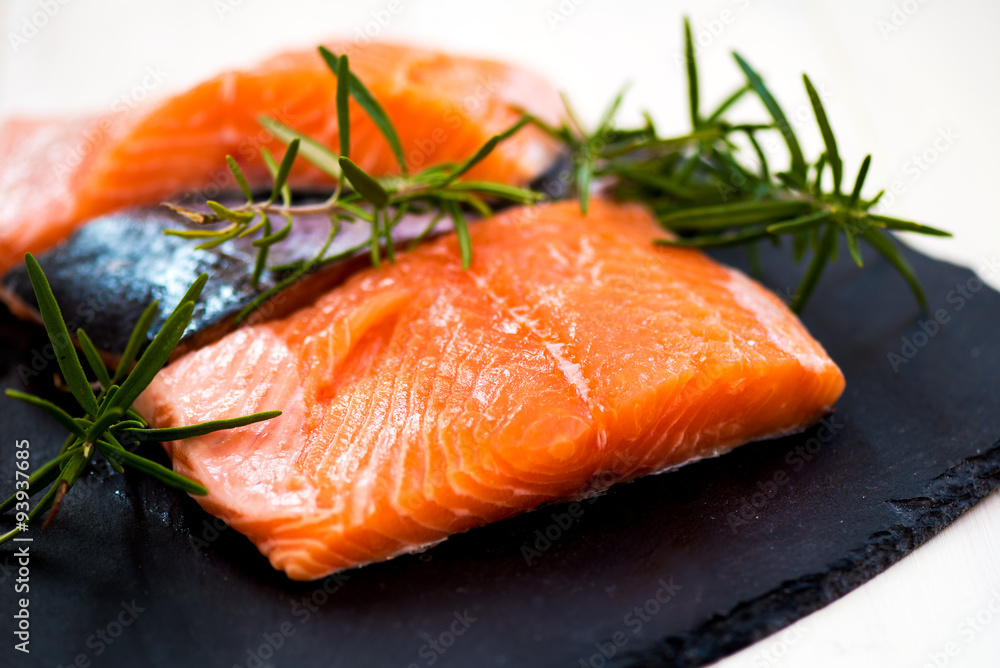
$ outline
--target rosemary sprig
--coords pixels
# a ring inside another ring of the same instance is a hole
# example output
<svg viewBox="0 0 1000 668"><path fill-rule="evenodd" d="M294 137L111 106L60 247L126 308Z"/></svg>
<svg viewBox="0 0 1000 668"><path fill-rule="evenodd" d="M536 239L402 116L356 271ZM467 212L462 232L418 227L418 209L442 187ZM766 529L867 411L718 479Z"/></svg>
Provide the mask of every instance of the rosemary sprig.
<svg viewBox="0 0 1000 668"><path fill-rule="evenodd" d="M153 429L130 407L166 362L190 323L194 306L207 279L205 273L195 281L137 361L136 357L156 312L156 302L150 305L137 322L115 374L111 375L83 329L77 331L77 340L101 390L95 394L71 339L59 307L42 269L31 254L26 254L25 263L48 337L55 351L59 369L74 398L85 414L81 417L73 417L59 406L43 398L8 389L7 396L42 409L71 433L59 455L34 471L27 479L27 485L0 505L0 514L17 507L16 527L0 536L1 544L28 530L28 525L47 512L43 528L55 518L65 496L99 452L117 472L128 466L191 494L204 495L208 492L203 486L125 448L118 439L126 437L138 440L177 440L241 426L276 417L281 411L268 411L234 419L213 421L172 429ZM30 497L50 488L30 511L26 510Z"/></svg>
<svg viewBox="0 0 1000 668"><path fill-rule="evenodd" d="M489 200L505 200L525 204L542 198L538 193L498 183L458 180L506 139L530 122L565 146L573 166L573 187L586 214L594 182L606 183L614 196L647 204L663 226L680 237L656 240L657 244L690 247L747 246L752 268L759 263L756 243L766 240L776 244L790 238L796 262L813 253L790 305L801 311L844 238L849 255L861 267L860 239L882 255L902 274L922 308L927 303L916 275L886 233L891 230L951 237L944 230L872 212L882 193L868 200L862 196L871 156L864 160L850 193L843 192L844 165L821 98L807 76L802 77L826 150L812 162L807 161L792 125L762 77L740 54L732 54L746 82L708 113L702 113L697 61L689 22L685 19L684 30L690 133L674 137L660 137L649 115L641 128L619 128L613 123L625 91L613 98L593 131L587 132L565 95L565 121L558 127L525 113L520 122L493 138L463 163L433 166L413 175L408 174L398 134L383 108L349 68L348 60L320 46L320 54L338 81L336 103L341 155L273 119L261 118L261 123L289 147L280 166L264 152L274 180L270 199L257 203L235 160L226 159L248 203L232 210L210 201L208 214L180 207L172 208L197 223L230 223L222 229L173 231L169 233L200 239L204 249L238 236L263 235L253 243L259 249L252 280L256 286L266 266L268 248L288 237L296 215L325 214L331 218L331 236L342 223L363 220L371 224L371 238L366 244L374 265L395 259L392 229L406 212L446 215L453 221L464 267L470 266L473 251L462 207L490 216ZM382 133L398 161L401 177L375 178L350 160L349 97L353 97ZM292 205L286 177L297 155L337 180L336 192L321 204ZM770 116L764 123L732 123L725 116L737 102L752 92ZM781 172L772 170L757 135L778 131L789 153L789 167ZM293 277L342 257L326 258L327 243L316 257L291 267ZM287 278L253 302L258 305L288 284ZM271 230L271 217L282 216L287 222L277 233ZM749 143L756 164L747 161L738 141ZM824 177L827 166L832 176L832 188L826 188Z"/></svg>
<svg viewBox="0 0 1000 668"><path fill-rule="evenodd" d="M408 171L398 133L385 111L368 89L350 70L348 56L335 54L321 46L318 51L337 80L336 103L339 143L339 156L320 143L273 119L262 117L260 123L289 147L278 165L266 150L261 153L271 172L273 181L270 197L263 201L256 201L239 165L231 156L227 156L227 164L247 202L241 206L231 209L213 201L207 202L209 213L171 204L167 206L199 225L226 222L230 224L220 229L169 230L167 234L201 240L200 249L211 248L234 238L260 235L252 243L258 250L252 278L256 288L266 268L269 248L287 238L297 216L321 214L331 218L331 238L340 230L342 224L362 220L371 224L371 238L367 245L373 264L377 266L383 259L394 262L395 252L392 231L406 213L431 213L450 216L457 227L465 224L460 208L465 205L485 216L493 213L488 201L501 200L524 204L542 200L542 195L529 190L500 183L459 180L493 151L497 146L527 124L523 120L489 140L469 158L459 163L436 165L411 175ZM348 100L352 96L384 136L399 164L400 176L380 178L370 175L350 158L350 116ZM286 181L297 156L302 158L336 180L336 189L328 199L318 204L293 204ZM328 242L315 257L283 268L295 277L340 257L325 258ZM253 302L259 305L288 284L283 279ZM463 263L467 268L471 260L471 248L466 238L462 246ZM279 231L272 231L271 222L274 216L283 217L285 224Z"/></svg>
<svg viewBox="0 0 1000 668"><path fill-rule="evenodd" d="M849 254L860 267L862 263L859 238L885 257L905 279L922 309L927 303L915 273L890 240L887 230L905 231L938 236L952 236L947 231L871 212L882 193L868 200L862 197L871 157L865 157L850 193L842 192L844 168L835 137L819 95L806 74L802 77L826 149L812 164L806 161L795 131L759 73L739 54L732 54L747 82L706 116L701 113L697 62L689 23L685 19L684 30L687 82L691 133L676 137L659 137L651 121L636 129L615 128L613 118L622 98L618 94L593 132L588 134L567 104L567 121L558 129L530 116L526 118L568 147L574 165L576 190L582 211L587 211L590 182L599 176L611 180L610 190L619 198L643 202L655 212L661 225L680 237L655 241L663 245L693 247L747 246L754 264L757 242L767 240L779 244L784 237L791 238L797 262L811 249L812 257L790 304L800 312L817 285L826 266L835 258L840 238L844 238ZM734 124L723 117L736 102L752 91L771 118L767 123ZM773 174L757 137L758 133L779 131L790 157L789 169ZM736 137L744 136L759 164L750 166L741 157ZM832 188L826 189L823 176L827 166L832 174Z"/></svg>

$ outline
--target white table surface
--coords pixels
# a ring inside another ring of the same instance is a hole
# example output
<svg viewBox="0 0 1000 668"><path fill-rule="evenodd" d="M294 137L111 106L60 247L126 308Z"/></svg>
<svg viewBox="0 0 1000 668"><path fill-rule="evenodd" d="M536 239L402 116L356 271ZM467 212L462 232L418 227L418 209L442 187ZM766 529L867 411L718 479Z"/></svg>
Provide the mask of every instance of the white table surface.
<svg viewBox="0 0 1000 668"><path fill-rule="evenodd" d="M983 0L721 0L700 3L606 0L567 0L490 2L413 0L363 2L288 0L174 0L155 4L121 0L0 0L0 115L104 110L116 102L177 91L228 66L248 64L283 47L310 46L331 35L350 36L381 17L377 36L517 61L541 71L572 96L585 118L595 119L624 79L633 83L621 118L634 121L642 108L649 108L663 130L686 130L686 106L681 55L681 15L689 13L699 40L704 102L717 101L741 81L728 52L736 48L763 73L789 114L803 113L799 131L808 153L816 154L821 143L799 78L802 70L828 91L826 106L850 174L867 151L875 155L868 181L874 187L900 180L904 189L886 211L954 230L955 240L905 239L925 252L977 269L992 286L1000 288L1000 271L981 271L984 261L1000 259L996 190L1000 179L998 103L1000 99L1000 3ZM784 631L716 664L721 668L780 666L784 667L1000 666L1000 495L994 494L914 553L862 587ZM916 169L911 157L932 149L941 131L955 138L931 165Z"/></svg>

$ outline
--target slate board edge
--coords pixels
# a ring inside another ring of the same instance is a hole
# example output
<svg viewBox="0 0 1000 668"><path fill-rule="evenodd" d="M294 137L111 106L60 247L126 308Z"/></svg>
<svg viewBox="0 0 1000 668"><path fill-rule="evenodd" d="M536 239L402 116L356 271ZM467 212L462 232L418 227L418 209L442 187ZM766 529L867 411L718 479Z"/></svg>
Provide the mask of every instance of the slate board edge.
<svg viewBox="0 0 1000 668"><path fill-rule="evenodd" d="M716 615L687 634L666 637L647 647L622 654L608 661L607 668L696 668L724 658L784 628L835 601L887 569L938 533L1000 486L1000 440L984 453L966 459L936 477L926 496L896 500L891 503L900 514L901 522L869 536L864 544L850 551L847 556L829 564L826 571L791 580L755 599L742 603L721 615Z"/></svg>

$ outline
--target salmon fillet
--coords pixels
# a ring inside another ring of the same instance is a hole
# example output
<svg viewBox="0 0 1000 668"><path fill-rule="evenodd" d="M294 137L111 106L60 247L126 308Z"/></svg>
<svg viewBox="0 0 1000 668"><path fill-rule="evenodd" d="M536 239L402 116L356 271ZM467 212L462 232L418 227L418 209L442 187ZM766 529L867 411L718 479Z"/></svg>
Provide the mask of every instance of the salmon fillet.
<svg viewBox="0 0 1000 668"><path fill-rule="evenodd" d="M279 55L248 70L227 72L152 106L70 121L10 119L0 129L0 275L22 259L25 252L39 252L68 236L72 229L90 218L128 206L158 202L182 192L199 191L210 198L236 186L224 163L227 153L237 158L252 184L263 187L270 181L260 151L265 147L279 157L285 148L258 124L260 115L268 115L331 147L338 147L335 100L336 80L314 49ZM491 136L506 129L520 118L517 106L555 122L561 104L555 90L539 77L511 65L377 42L361 48L349 43L330 43L333 52L349 54L352 70L378 99L396 126L410 170L467 159ZM555 161L559 146L535 127L526 127L473 169L467 177L523 185ZM351 99L351 155L364 169L379 176L399 173L394 155L373 122ZM289 179L294 188L329 184L328 177L300 160Z"/></svg>
<svg viewBox="0 0 1000 668"><path fill-rule="evenodd" d="M574 201L512 210L471 227L474 256L471 270L463 272L453 234L401 256L395 265L364 271L286 319L239 330L163 369L135 406L155 427L170 427L279 408L284 415L266 423L167 444L176 471L202 483L210 492L198 502L251 539L276 567L299 581L420 549L454 534L552 502L592 493L594 489L720 453L748 441L804 429L831 408L845 386L841 371L778 298L747 277L693 250L654 247L650 240L663 234L644 208L596 200L585 218Z"/></svg>

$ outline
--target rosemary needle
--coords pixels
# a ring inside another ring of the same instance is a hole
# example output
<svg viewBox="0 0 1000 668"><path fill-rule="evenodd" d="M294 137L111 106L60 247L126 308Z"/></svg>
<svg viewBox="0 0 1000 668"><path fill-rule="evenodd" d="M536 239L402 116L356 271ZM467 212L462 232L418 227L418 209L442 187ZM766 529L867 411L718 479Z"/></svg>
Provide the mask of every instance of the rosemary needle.
<svg viewBox="0 0 1000 668"><path fill-rule="evenodd" d="M910 221L874 214L872 210L882 193L868 200L862 195L871 158L865 158L849 193L844 193L844 163L820 96L807 75L802 78L825 149L813 162L807 161L795 131L761 74L741 54L732 55L746 82L708 112L702 110L698 67L689 21L683 21L690 134L662 138L647 114L643 127L621 128L613 122L625 91L618 93L605 110L596 128L588 133L564 95L566 120L558 128L526 113L517 124L490 139L463 163L433 166L411 176L408 171L398 133L382 106L349 68L348 59L320 46L319 52L337 81L336 103L341 155L273 119L261 119L262 124L289 147L280 167L264 152L275 182L269 200L255 203L237 162L226 159L248 203L231 210L209 201L210 214L171 205L176 212L199 224L227 221L231 224L220 230L181 230L167 233L201 239L203 248L239 236L261 234L253 276L255 286L266 267L268 248L286 238L296 215L324 213L339 221L366 220L372 227L368 248L373 266L395 259L391 229L404 210L450 217L455 225L464 266L468 267L473 252L460 206L490 215L489 199L526 204L543 198L537 193L500 183L458 180L529 122L563 145L573 167L572 183L583 213L587 213L593 182L602 181L616 198L641 202L654 212L662 226L680 236L656 240L656 244L701 247L746 245L752 266L759 262L756 243L791 239L795 261L804 261L810 249L812 256L790 305L797 311L803 308L844 239L849 255L861 267L860 240L882 255L903 276L922 308L926 303L916 275L886 233L887 229L948 237L948 232ZM347 156L350 148L348 98L352 96L385 138L399 164L401 176L378 178L368 174ZM292 206L286 178L297 155L337 180L336 192L322 205ZM732 123L725 118L734 104L748 95L755 95L770 118L764 123ZM783 171L774 171L757 135L777 131L789 153L789 166ZM320 254L291 268L294 274L323 265L326 245ZM268 215L282 215L288 222L279 232L271 233ZM738 148L740 137L753 149L750 161ZM832 176L831 190L823 184L827 167ZM282 204L275 204L279 190L283 196Z"/></svg>
<svg viewBox="0 0 1000 668"><path fill-rule="evenodd" d="M47 334L54 349L62 376L85 416L75 418L59 406L43 398L8 389L8 397L42 409L69 431L70 435L59 455L34 471L14 495L0 505L0 513L17 508L15 528L0 536L1 544L28 530L28 525L47 512L43 528L55 518L64 498L98 452L119 472L125 467L136 469L168 485L196 495L208 494L203 486L125 448L119 441L119 436L139 440L177 440L242 426L277 417L281 411L268 411L233 419L212 421L171 429L153 429L130 407L167 361L190 323L194 305L207 279L204 273L194 282L142 354L138 355L156 311L155 301L138 319L114 376L110 374L86 333L78 329L78 339L84 355L101 388L96 394L88 380L79 356L69 337L65 322L44 272L31 254L26 254L25 262ZM49 488L31 510L27 510L29 498Z"/></svg>
<svg viewBox="0 0 1000 668"><path fill-rule="evenodd" d="M835 258L840 238L844 238L850 256L860 267L863 261L858 242L862 240L885 258L903 276L922 309L927 303L914 272L885 232L889 229L938 236L952 236L942 229L871 213L881 194L866 200L862 194L872 156L866 156L849 193L842 192L844 165L821 97L806 74L802 77L825 149L815 161L807 163L795 131L762 77L740 54L732 54L746 82L706 116L700 109L698 70L689 23L685 20L684 31L690 134L675 137L659 137L649 120L642 128L619 129L609 121L621 97L615 99L598 128L588 136L573 117L557 129L533 118L529 120L565 145L577 170L576 189L582 211L586 212L592 176L610 180L612 193L619 198L641 202L653 210L662 226L680 236L655 240L662 245L704 248L745 245L753 265L758 241L778 242L791 237L796 261L804 261L807 249L813 252L790 306L800 312L820 280L826 266ZM764 124L733 124L724 116L736 101L751 93L758 98L771 120ZM757 133L777 131L783 140L791 159L788 169L773 174ZM743 158L735 141L736 134L744 136L752 148L756 166ZM832 174L832 189L825 189L823 175L827 166Z"/></svg>
<svg viewBox="0 0 1000 668"><path fill-rule="evenodd" d="M257 286L267 266L268 249L287 238L297 215L322 214L332 218L331 236L340 230L340 223L361 219L372 224L370 240L366 243L373 265L394 261L395 253L391 230L405 212L447 214L461 227L465 217L454 218L464 205L486 216L493 212L486 200L499 200L527 204L544 199L540 193L498 182L459 180L529 122L522 118L505 131L493 136L465 160L457 163L433 166L414 174L409 173L397 131L383 108L363 83L351 72L347 56L334 54L324 47L319 47L320 54L337 80L336 100L339 156L319 142L270 118L261 118L261 124L289 147L279 165L265 149L262 156L271 173L273 181L270 197L262 202L255 201L240 166L231 156L227 156L227 164L247 202L240 207L228 208L214 201L207 202L208 213L168 203L170 208L198 225L227 221L229 225L223 229L167 230L167 234L200 240L200 248L210 248L237 237L259 236L253 242L257 255L252 274L253 285ZM373 177L350 159L350 121L349 96L354 99L383 135L397 160L401 176L382 178ZM337 186L332 196L322 204L292 205L287 179L296 158L302 158L336 180ZM282 267L292 277L326 263L327 243L315 257ZM278 232L272 232L270 216L281 215L287 222ZM467 264L471 256L467 237L463 244L463 263ZM255 308L274 292L274 287L252 302ZM285 278L278 285L288 285Z"/></svg>

